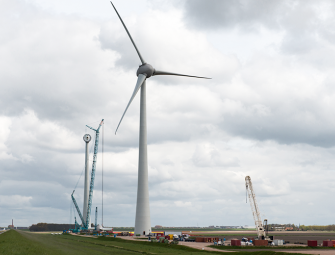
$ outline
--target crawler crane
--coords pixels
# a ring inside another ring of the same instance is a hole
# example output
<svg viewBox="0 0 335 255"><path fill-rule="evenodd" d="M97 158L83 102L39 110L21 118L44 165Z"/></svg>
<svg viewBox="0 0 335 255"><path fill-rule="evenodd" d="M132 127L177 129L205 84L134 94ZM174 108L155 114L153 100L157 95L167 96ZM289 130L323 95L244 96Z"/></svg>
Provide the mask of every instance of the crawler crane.
<svg viewBox="0 0 335 255"><path fill-rule="evenodd" d="M96 168L96 164L98 151L99 139L99 131L101 127L104 122L103 118L97 129L95 129L87 125L86 126L91 129L96 133L94 149L93 159L91 177L89 193L87 214L83 216L76 201L73 195L75 191L75 189L73 192L71 196L73 202L80 218L82 222L82 227L76 228L76 231L79 231L80 229L87 230L91 227L89 225L90 221L91 211L93 196L94 185Z"/></svg>
<svg viewBox="0 0 335 255"><path fill-rule="evenodd" d="M254 219L257 232L259 241L260 240L267 240L268 238L266 235L263 223L262 222L259 209L257 204L255 192L254 192L250 176L246 176L245 179L246 188L248 195L250 204Z"/></svg>

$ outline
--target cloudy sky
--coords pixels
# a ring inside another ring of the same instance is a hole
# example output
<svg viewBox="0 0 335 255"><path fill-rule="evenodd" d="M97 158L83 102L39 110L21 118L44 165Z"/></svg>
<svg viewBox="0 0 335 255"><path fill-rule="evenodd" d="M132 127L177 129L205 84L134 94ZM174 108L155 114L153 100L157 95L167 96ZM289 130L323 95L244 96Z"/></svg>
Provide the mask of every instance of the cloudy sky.
<svg viewBox="0 0 335 255"><path fill-rule="evenodd" d="M180 77L151 77L147 84L148 148L151 225L179 226L238 225L254 225L250 207L245 201L245 176L251 176L262 216L272 223L333 224L335 207L331 200L335 191L335 120L333 112L335 108L335 1L201 0L115 0L114 4L123 18L144 58L157 69L187 74L212 77L212 81ZM15 226L28 226L37 222L70 223L74 215L70 196L78 181L75 196L82 208L83 190L84 144L82 138L85 133L94 134L84 127L87 123L97 128L100 119L105 118L103 167L104 171L104 226L134 226L136 202L139 117L139 95L133 102L117 134L115 130L136 83L136 72L140 61L109 1L69 0L50 1L40 0L0 0L0 85L0 226L8 226L13 218ZM99 151L93 205L101 211L102 155Z"/></svg>

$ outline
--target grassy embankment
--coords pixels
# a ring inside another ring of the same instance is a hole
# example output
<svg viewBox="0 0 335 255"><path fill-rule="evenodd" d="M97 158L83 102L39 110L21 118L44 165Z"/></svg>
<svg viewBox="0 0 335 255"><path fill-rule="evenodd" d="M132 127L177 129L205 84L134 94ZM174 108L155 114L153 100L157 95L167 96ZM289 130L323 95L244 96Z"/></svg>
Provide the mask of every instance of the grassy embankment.
<svg viewBox="0 0 335 255"><path fill-rule="evenodd" d="M114 254L128 255L137 254L185 254L189 255L194 254L222 254L217 252L202 251L180 245L173 245L154 243L135 241L128 241L118 238L112 238L104 237L94 238L65 235L39 235L22 231L18 231L10 230L0 236L0 254L12 255L21 254L30 255L34 254L51 255L69 254L74 255L83 255L87 254L91 255ZM264 254L275 255L286 254L273 251L256 251L254 252L236 252L235 254L261 255Z"/></svg>

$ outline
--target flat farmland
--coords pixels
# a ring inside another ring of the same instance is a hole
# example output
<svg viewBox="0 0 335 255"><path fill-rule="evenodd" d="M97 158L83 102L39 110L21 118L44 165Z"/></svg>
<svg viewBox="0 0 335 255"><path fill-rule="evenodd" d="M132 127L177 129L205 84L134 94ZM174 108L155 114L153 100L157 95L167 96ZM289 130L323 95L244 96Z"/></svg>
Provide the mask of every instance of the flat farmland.
<svg viewBox="0 0 335 255"><path fill-rule="evenodd" d="M0 254L13 255L21 254L28 255L59 255L63 254L80 255L86 255L119 254L123 255L142 254L185 254L189 255L206 254L220 254L223 252L233 252L231 251L209 251L196 249L183 245L175 245L155 243L140 241L124 240L120 238L103 237L95 238L89 238L80 236L68 235L35 234L24 231L20 231L10 230L0 236ZM266 254L281 255L286 253L274 251L238 251L233 254L243 255L241 254L256 255L261 255Z"/></svg>

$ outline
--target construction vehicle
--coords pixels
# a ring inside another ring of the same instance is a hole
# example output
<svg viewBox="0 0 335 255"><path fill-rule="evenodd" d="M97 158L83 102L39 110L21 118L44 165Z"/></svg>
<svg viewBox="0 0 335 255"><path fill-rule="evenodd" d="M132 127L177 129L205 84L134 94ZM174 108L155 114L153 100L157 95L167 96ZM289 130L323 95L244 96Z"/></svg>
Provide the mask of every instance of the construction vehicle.
<svg viewBox="0 0 335 255"><path fill-rule="evenodd" d="M269 239L266 235L263 223L262 222L260 213L256 199L256 197L252 184L250 176L246 176L245 179L245 183L247 192L249 199L250 204L253 216L255 223L256 228L259 241L260 240L269 240ZM267 219L266 221L266 226L267 224Z"/></svg>

